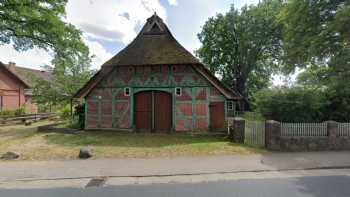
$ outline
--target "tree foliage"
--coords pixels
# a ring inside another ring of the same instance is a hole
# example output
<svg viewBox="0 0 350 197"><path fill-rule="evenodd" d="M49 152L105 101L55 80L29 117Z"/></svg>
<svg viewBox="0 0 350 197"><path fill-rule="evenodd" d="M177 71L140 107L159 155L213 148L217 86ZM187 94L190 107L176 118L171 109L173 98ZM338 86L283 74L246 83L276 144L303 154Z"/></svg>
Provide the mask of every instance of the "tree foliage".
<svg viewBox="0 0 350 197"><path fill-rule="evenodd" d="M327 115L329 119L340 121L350 121L349 105L350 103L350 86L349 82L350 76L350 27L348 24L350 20L350 1L346 0L322 1L319 0L311 1L288 0L279 14L279 20L283 27L283 40L285 55L284 57L285 65L290 66L285 70L289 71L294 70L296 67L307 68L299 77L299 84L307 86L317 86L323 88L329 102L327 109Z"/></svg>
<svg viewBox="0 0 350 197"><path fill-rule="evenodd" d="M276 21L276 17L282 2L278 0L265 0L257 5L245 6L239 11L232 6L231 10L225 14L219 14L211 18L207 21L198 37L203 46L196 53L208 67L211 72L221 75L224 83L241 94L247 96L251 93L268 85L271 75L276 68L277 60L281 53L281 30L280 26Z"/></svg>
<svg viewBox="0 0 350 197"><path fill-rule="evenodd" d="M350 28L348 24L350 20L350 2L346 0L323 1L321 0L303 1L297 0L289 0L280 11L279 18L280 23L283 24L283 35L284 47L286 54L285 59L292 68L297 67L304 67L312 63L327 63L333 61L343 50L347 50L349 46L350 36ZM350 54L342 54L346 56Z"/></svg>
<svg viewBox="0 0 350 197"><path fill-rule="evenodd" d="M89 68L91 64L91 58L89 54L89 50L82 40L82 33L72 25L64 21L65 17L65 7L68 0L38 0L34 1L30 0L4 0L0 2L0 44L10 44L18 51L25 51L35 47L43 49L53 55L52 66L46 66L45 69L53 73L53 77L51 81L44 81L37 79L34 88L35 100L40 103L57 103L68 102L74 93L88 80L91 75Z"/></svg>

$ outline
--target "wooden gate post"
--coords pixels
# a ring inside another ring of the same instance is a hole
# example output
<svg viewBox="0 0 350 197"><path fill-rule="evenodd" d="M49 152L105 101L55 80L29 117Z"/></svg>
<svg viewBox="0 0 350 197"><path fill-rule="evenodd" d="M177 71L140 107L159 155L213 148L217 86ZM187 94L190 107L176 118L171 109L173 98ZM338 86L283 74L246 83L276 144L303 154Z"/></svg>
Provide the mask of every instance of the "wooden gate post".
<svg viewBox="0 0 350 197"><path fill-rule="evenodd" d="M230 132L231 138L235 143L242 143L243 145L245 138L245 120L243 118L235 117L233 120L233 131Z"/></svg>

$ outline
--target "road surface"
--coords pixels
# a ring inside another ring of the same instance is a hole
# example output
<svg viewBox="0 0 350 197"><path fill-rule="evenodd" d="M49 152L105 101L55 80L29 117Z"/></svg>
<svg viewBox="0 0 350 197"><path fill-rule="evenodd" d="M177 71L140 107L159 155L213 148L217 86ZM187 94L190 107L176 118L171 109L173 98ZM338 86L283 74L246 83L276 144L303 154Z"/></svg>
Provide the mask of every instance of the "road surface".
<svg viewBox="0 0 350 197"><path fill-rule="evenodd" d="M223 196L238 197L273 197L277 196L288 197L350 197L350 175L337 175L317 176L316 172L314 176L297 176L293 177L287 176L277 176L265 178L251 178L212 181L208 182L204 181L191 183L162 183L142 184L120 185L107 185L99 187L69 188L71 187L53 188L24 188L20 189L14 188L0 189L0 196L5 197L72 197L116 197L114 196L129 197L141 196L146 197L173 197L177 196L194 197L207 197L212 196L219 197Z"/></svg>

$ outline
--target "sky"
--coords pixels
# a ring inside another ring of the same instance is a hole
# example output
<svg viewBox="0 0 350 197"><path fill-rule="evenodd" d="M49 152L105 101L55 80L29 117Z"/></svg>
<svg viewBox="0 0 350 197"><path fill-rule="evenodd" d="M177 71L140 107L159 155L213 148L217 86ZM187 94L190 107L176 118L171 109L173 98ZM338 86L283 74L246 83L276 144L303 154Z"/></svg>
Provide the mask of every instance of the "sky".
<svg viewBox="0 0 350 197"><path fill-rule="evenodd" d="M101 65L122 49L133 40L148 18L155 12L162 18L168 26L175 37L186 49L192 53L201 46L197 36L205 22L208 18L214 16L218 13L224 13L228 11L233 3L235 7L239 8L247 4L256 4L260 0L69 0L66 9L66 21L74 25L83 32L83 39L94 56L92 69L99 69ZM52 58L49 53L41 49L36 48L20 53L14 50L11 45L0 45L0 61L5 62L13 61L18 65L25 67L39 69L44 65L49 64ZM281 81L279 78L274 81Z"/></svg>

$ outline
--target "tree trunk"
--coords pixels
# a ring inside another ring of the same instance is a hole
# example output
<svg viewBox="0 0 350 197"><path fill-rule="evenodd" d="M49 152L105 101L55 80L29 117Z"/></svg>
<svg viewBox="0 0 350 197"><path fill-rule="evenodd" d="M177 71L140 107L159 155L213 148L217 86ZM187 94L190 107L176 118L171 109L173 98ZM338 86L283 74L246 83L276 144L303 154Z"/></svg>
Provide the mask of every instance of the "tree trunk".
<svg viewBox="0 0 350 197"><path fill-rule="evenodd" d="M247 103L248 99L247 98L246 83L247 79L243 77L239 77L235 79L234 78L233 84L233 88L236 92L240 93L243 97L243 98L240 102L240 111L245 111L250 109L249 103Z"/></svg>
<svg viewBox="0 0 350 197"><path fill-rule="evenodd" d="M244 97L248 96L246 94L246 79L241 77L237 77L239 78L236 78L235 90L240 93L243 97Z"/></svg>

